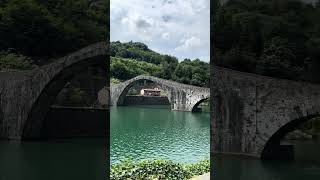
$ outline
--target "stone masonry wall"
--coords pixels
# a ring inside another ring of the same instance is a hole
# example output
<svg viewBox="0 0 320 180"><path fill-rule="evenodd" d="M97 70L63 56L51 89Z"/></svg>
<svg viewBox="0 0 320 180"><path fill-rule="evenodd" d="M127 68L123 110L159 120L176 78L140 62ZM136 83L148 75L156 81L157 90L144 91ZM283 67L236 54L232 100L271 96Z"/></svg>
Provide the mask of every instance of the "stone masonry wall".
<svg viewBox="0 0 320 180"><path fill-rule="evenodd" d="M316 115L320 113L320 85L303 82L299 82L273 78L216 67L212 67L212 71L213 76L211 81L214 85L212 91L212 114L211 119L213 152L218 153L237 154L241 154L260 157L269 139L284 126L294 120L304 119L306 117Z"/></svg>
<svg viewBox="0 0 320 180"><path fill-rule="evenodd" d="M51 80L66 68L83 61L85 61L93 57L102 56L107 56L107 43L101 42L87 47L57 60L52 63L29 71L17 72L0 72L0 110L1 114L0 125L0 138L13 139L20 139L29 114L35 102Z"/></svg>

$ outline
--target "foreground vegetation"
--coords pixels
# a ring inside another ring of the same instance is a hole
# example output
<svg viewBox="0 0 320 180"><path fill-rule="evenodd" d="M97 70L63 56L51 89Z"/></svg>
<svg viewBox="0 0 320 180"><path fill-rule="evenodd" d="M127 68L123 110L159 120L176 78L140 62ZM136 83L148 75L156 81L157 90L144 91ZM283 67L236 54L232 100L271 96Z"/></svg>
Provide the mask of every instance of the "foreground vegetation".
<svg viewBox="0 0 320 180"><path fill-rule="evenodd" d="M0 52L0 72L3 71L22 70L29 70L35 67L36 65L33 64L33 60L25 56L19 54L7 52Z"/></svg>
<svg viewBox="0 0 320 180"><path fill-rule="evenodd" d="M118 164L111 166L110 179L113 180L131 179L160 180L167 180L176 179L180 180L189 179L195 176L201 175L205 173L210 172L210 160L204 160L194 164L189 164L185 165L164 160L148 160L136 163L130 160L125 160Z"/></svg>

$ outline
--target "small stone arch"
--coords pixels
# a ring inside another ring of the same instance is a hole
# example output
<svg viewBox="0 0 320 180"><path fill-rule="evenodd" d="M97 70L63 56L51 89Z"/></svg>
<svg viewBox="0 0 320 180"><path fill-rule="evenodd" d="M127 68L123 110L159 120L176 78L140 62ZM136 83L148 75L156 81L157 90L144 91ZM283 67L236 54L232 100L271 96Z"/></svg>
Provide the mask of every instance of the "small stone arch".
<svg viewBox="0 0 320 180"><path fill-rule="evenodd" d="M198 111L197 107L203 102L206 100L209 100L209 97L205 97L201 99L196 102L193 106L191 111L194 112L198 112Z"/></svg>
<svg viewBox="0 0 320 180"><path fill-rule="evenodd" d="M284 138L286 134L294 130L301 125L316 117L319 117L320 113L315 113L313 114L312 114L297 118L292 120L285 124L275 131L271 136L266 142L261 153L260 158L263 159L287 159L291 160L294 158L294 154L293 149L291 146L286 146L280 145L280 141Z"/></svg>

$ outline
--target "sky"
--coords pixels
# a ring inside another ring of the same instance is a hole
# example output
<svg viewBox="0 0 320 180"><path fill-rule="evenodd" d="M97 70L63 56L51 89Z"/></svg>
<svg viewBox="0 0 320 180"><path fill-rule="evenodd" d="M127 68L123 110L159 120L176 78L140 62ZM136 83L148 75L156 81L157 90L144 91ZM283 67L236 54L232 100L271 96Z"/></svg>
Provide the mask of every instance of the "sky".
<svg viewBox="0 0 320 180"><path fill-rule="evenodd" d="M210 62L210 0L111 0L110 20L111 30L110 35L111 41L129 42L129 41L145 43L149 48L159 53L171 55L177 57L180 61L186 58L192 59L192 60L197 58L203 61Z"/></svg>

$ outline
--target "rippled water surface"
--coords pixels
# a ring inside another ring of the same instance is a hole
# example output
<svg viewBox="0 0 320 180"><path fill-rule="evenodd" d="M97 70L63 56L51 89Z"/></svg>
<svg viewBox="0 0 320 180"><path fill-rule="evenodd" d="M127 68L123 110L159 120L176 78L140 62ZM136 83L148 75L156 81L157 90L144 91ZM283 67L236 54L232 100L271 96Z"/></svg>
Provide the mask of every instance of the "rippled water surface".
<svg viewBox="0 0 320 180"><path fill-rule="evenodd" d="M204 159L209 158L210 138L210 117L209 113L194 113L188 112L172 111L166 106L129 106L125 107L111 107L111 163L117 163L119 160L131 157L134 160L153 159L158 158L172 160L176 162L191 163Z"/></svg>

